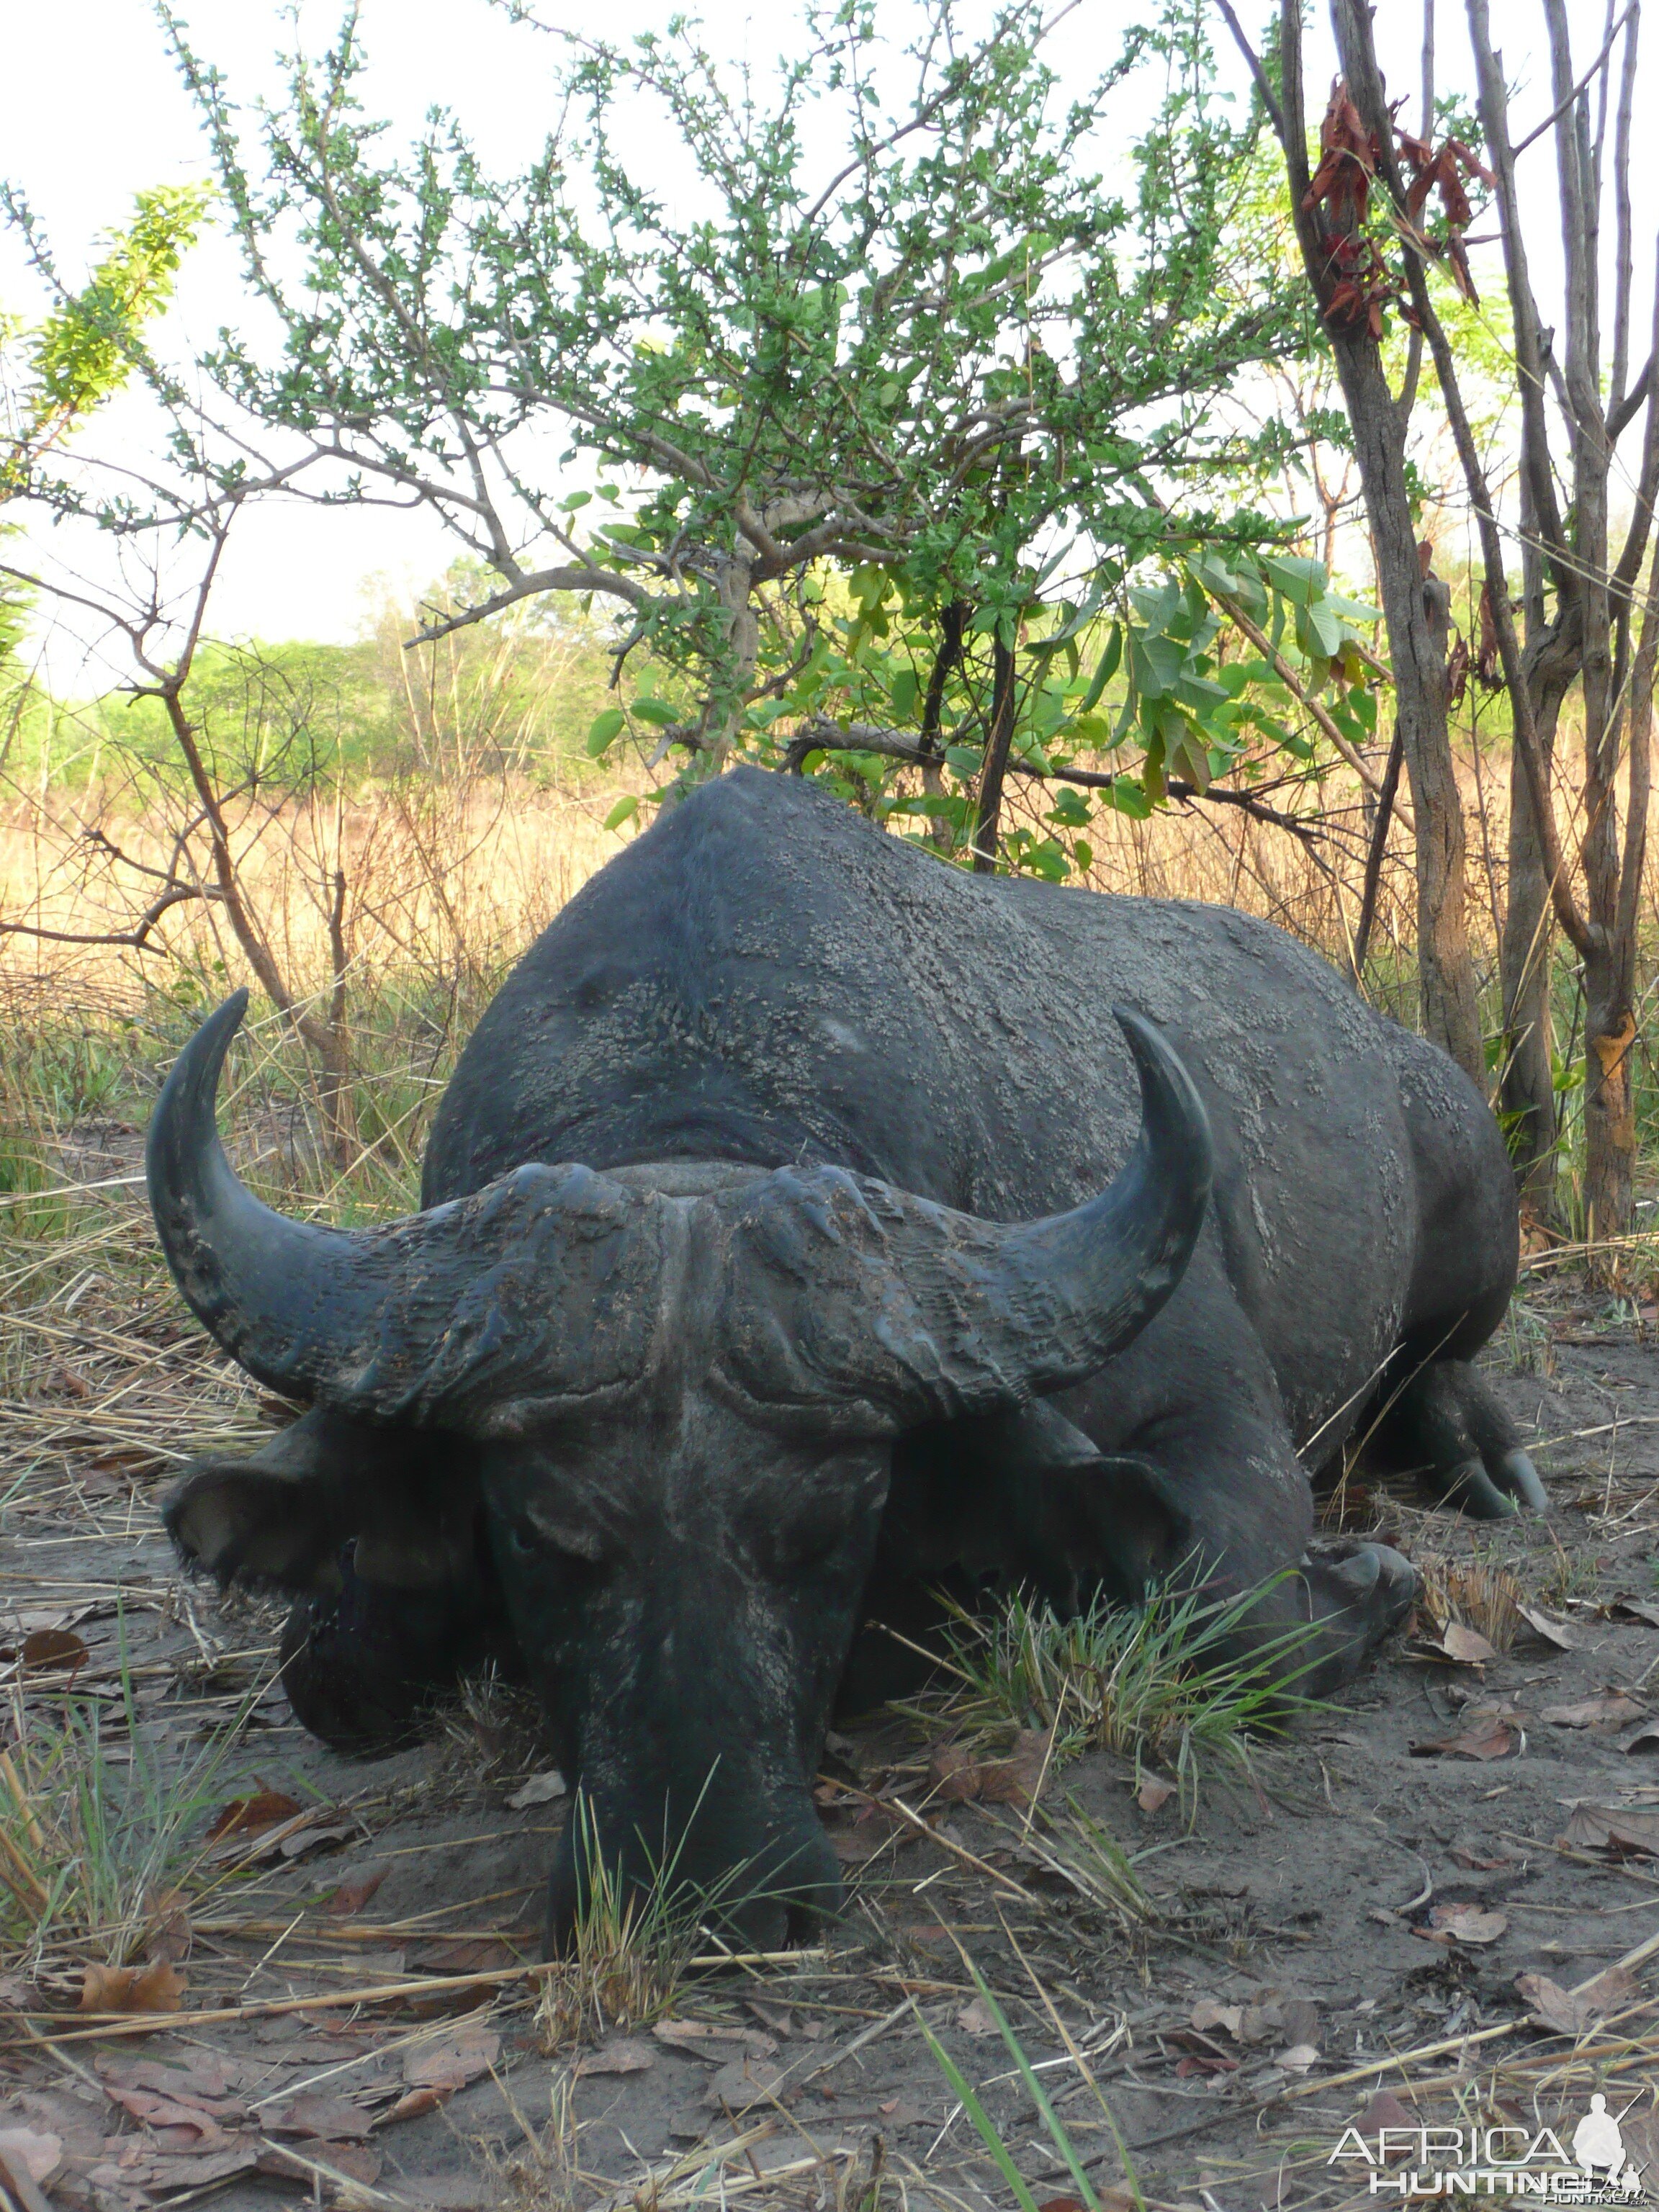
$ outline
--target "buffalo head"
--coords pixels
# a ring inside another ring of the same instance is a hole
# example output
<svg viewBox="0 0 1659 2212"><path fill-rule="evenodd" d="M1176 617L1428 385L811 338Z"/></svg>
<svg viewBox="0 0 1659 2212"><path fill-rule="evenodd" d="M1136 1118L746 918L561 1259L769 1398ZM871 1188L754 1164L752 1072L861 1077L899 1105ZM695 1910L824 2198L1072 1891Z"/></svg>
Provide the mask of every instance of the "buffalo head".
<svg viewBox="0 0 1659 2212"><path fill-rule="evenodd" d="M1199 1229L1211 1176L1206 1114L1187 1073L1149 1024L1118 1013L1139 1072L1144 1120L1133 1155L1104 1193L1072 1212L1018 1225L979 1219L838 1167L522 1165L471 1196L380 1229L343 1231L288 1219L261 1205L234 1176L214 1129L216 1085L246 999L239 993L203 1024L169 1076L149 1138L149 1189L161 1241L182 1294L220 1346L263 1384L313 1403L307 1419L252 1462L203 1463L171 1495L167 1522L182 1547L219 1577L325 1590L352 1546L357 1577L424 1589L483 1572L502 1592L514 1642L553 1721L565 1771L582 1790L600 1845L627 1881L666 1858L686 1882L726 1893L727 1919L762 1948L839 1897L836 1869L811 1806L811 1783L877 1542L895 1442L908 1428L1014 1412L1092 1373L1148 1323L1179 1281ZM554 1940L574 1911L582 1873L568 1836L551 1878Z"/></svg>

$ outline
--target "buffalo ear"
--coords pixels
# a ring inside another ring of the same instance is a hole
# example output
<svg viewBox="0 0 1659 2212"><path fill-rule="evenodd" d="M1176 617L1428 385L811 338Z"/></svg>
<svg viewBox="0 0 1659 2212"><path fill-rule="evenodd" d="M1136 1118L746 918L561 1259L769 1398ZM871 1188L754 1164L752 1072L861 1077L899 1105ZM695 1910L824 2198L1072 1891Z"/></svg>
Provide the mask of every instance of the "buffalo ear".
<svg viewBox="0 0 1659 2212"><path fill-rule="evenodd" d="M225 1586L234 1581L270 1583L289 1591L334 1595L341 1589L341 1551L354 1543L354 1571L364 1581L406 1589L434 1589L468 1580L475 1566L476 1483L447 1443L354 1422L314 1408L246 1459L212 1456L192 1465L163 1502L163 1521L179 1549Z"/></svg>
<svg viewBox="0 0 1659 2212"><path fill-rule="evenodd" d="M1152 1583L1171 1571L1191 1550L1194 1536L1190 1518L1163 1476L1149 1461L1134 1455L1101 1455L1064 1481L1065 1508L1080 1580L1098 1579L1109 1595L1121 1602L1139 1603Z"/></svg>
<svg viewBox="0 0 1659 2212"><path fill-rule="evenodd" d="M270 1583L288 1590L337 1591L340 1583L337 1557L343 1534L331 1512L326 1488L319 1480L261 1467L252 1461L215 1458L197 1462L173 1488L162 1504L165 1526L183 1554L208 1571L223 1588L236 1580Z"/></svg>

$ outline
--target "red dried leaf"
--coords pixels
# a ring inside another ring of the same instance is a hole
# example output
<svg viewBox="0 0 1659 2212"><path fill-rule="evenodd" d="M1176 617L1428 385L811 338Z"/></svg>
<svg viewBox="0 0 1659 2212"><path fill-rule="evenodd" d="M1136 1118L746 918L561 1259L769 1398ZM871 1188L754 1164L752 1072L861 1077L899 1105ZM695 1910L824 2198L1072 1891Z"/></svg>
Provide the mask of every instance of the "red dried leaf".
<svg viewBox="0 0 1659 2212"><path fill-rule="evenodd" d="M207 1831L206 1840L210 1843L233 1834L251 1836L296 1815L303 1809L299 1802L283 1793L263 1789L249 1796L230 1800L220 1810Z"/></svg>

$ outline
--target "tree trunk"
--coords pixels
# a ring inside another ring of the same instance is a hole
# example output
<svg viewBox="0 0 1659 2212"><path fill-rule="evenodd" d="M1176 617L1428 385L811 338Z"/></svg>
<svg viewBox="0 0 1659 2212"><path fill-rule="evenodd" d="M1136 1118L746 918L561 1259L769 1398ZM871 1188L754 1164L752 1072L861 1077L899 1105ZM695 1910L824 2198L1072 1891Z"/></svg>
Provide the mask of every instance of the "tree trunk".
<svg viewBox="0 0 1659 2212"><path fill-rule="evenodd" d="M1397 723L1416 823L1417 930L1422 1022L1425 1033L1449 1053L1483 1090L1486 1081L1479 1011L1467 927L1465 823L1449 738L1444 654L1424 588L1404 465L1404 434L1376 344L1366 328L1347 325L1331 331L1374 544L1395 692Z"/></svg>
<svg viewBox="0 0 1659 2212"><path fill-rule="evenodd" d="M1339 248L1362 243L1332 228L1310 191L1303 87L1301 0L1280 0L1281 112L1277 116L1298 240L1310 285L1327 320L1350 422L1376 556L1395 690L1396 719L1415 816L1418 950L1423 1028L1485 1089L1480 1026L1467 928L1464 823L1448 726L1445 661L1424 592L1404 464L1405 421L1387 380L1365 312L1335 311ZM1368 128L1387 143L1391 126L1370 51L1369 17L1358 0L1331 0L1339 50Z"/></svg>
<svg viewBox="0 0 1659 2212"><path fill-rule="evenodd" d="M981 767L975 836L973 871L980 875L995 872L1000 817L1007 759L1015 718L1015 653L1012 647L1004 645L999 634L994 641L994 673L991 725Z"/></svg>
<svg viewBox="0 0 1659 2212"><path fill-rule="evenodd" d="M965 603L953 600L942 608L940 616L941 638L934 656L925 696L920 732L923 789L928 797L942 800L946 796L940 764L943 705L949 678L963 658L965 628L969 611ZM944 813L929 816L927 833L936 848L947 857L954 850L956 840L952 823Z"/></svg>

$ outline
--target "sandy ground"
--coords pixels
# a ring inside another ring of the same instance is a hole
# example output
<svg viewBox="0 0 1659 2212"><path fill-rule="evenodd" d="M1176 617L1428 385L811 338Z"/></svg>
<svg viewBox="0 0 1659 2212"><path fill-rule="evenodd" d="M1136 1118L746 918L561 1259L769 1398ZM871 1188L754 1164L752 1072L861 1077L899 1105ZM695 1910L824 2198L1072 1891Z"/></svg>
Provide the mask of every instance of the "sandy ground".
<svg viewBox="0 0 1659 2212"><path fill-rule="evenodd" d="M929 1741L890 1717L836 1740L824 1805L852 1882L848 1912L817 1954L690 1978L666 2021L548 2054L519 1965L536 1958L540 1892L562 1806L507 1803L547 1756L487 1702L422 1748L369 1765L334 1758L303 1735L269 1688L276 1615L179 1581L153 1509L163 1474L103 1422L77 1437L71 1376L114 1356L92 1322L70 1316L7 1444L0 1638L10 1698L97 1705L107 1753L179 1765L252 1698L245 1735L213 1789L219 1803L264 1789L301 1809L218 1844L154 1952L184 1978L179 2013L90 2026L76 2010L84 1969L69 1956L0 1984L0 2124L59 2141L47 2202L122 2209L213 2195L227 2209L330 2201L371 2207L617 2202L725 2201L810 2205L1012 2201L923 2036L924 2020L981 2098L1041 2207L1079 2195L968 1974L966 1953L1000 1996L1093 2186L1206 2212L1358 2199L1366 2171L1330 2157L1350 2122L1503 2116L1570 2131L1599 2084L1659 2181L1658 1955L1579 2008L1577 2038L1528 2022L1548 1991L1584 1984L1659 1934L1659 1734L1641 1735L1659 1705L1659 1358L1638 1314L1565 1284L1539 1289L1488 1367L1530 1437L1553 1500L1551 1517L1480 1532L1381 1489L1355 1507L1439 1577L1476 1557L1510 1571L1534 1614L1508 1651L1473 1664L1397 1638L1342 1702L1255 1755L1254 1779L1218 1770L1148 1811L1126 1762L1093 1754L1048 1775L1039 1806L939 1802ZM1153 1911L1139 1922L1112 1909L1079 1843L1091 1820L1130 1854ZM136 1340L151 1365L208 1372L196 1338L158 1302ZM85 1662L16 1674L21 1639L47 1627L82 1641ZM130 1717L119 1686L123 1641L134 1692ZM41 1404L64 1414L42 1446Z"/></svg>

